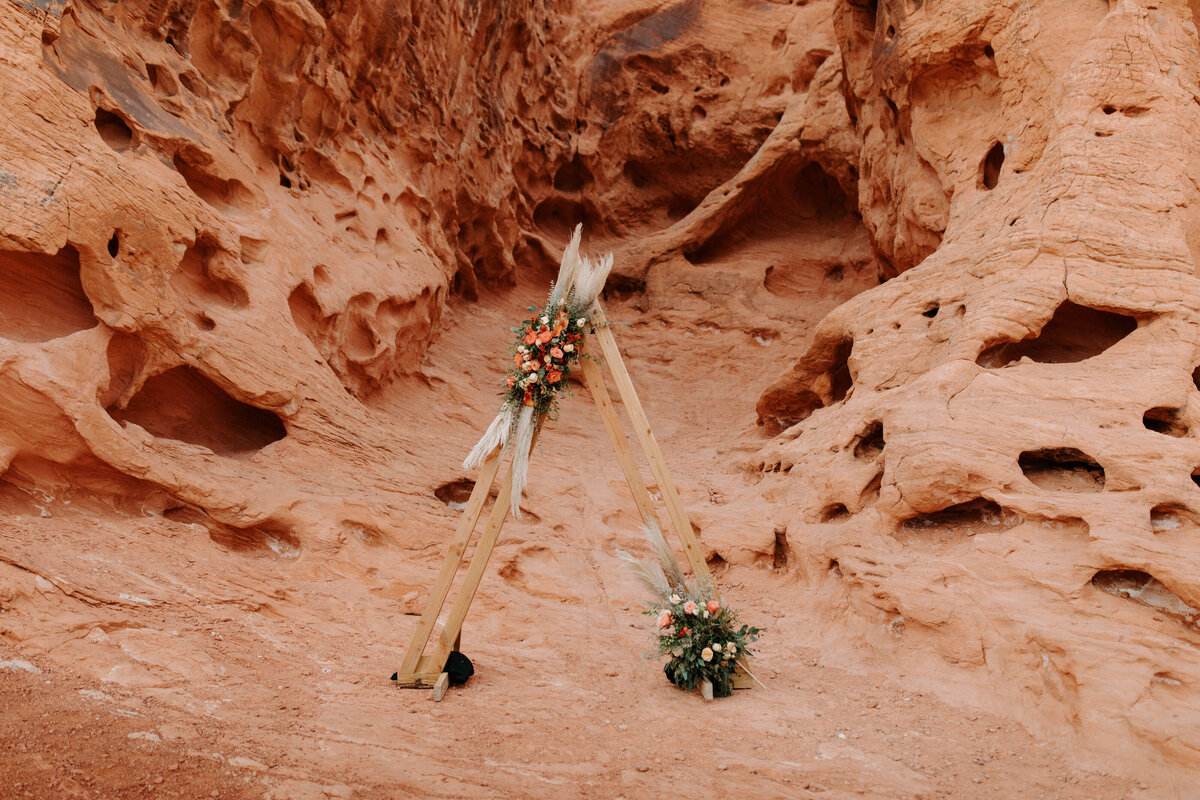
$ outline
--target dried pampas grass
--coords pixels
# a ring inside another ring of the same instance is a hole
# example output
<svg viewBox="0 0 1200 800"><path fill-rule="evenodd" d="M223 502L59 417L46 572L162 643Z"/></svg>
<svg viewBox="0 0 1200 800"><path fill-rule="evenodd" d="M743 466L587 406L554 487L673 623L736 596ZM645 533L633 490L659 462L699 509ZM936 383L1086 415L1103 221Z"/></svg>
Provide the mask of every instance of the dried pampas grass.
<svg viewBox="0 0 1200 800"><path fill-rule="evenodd" d="M520 413L512 402L506 401L498 414L463 462L464 469L478 468L497 447L513 450L512 492L509 499L513 516L520 518L520 501L526 484L534 430L537 426L533 408L526 406L520 407ZM547 310L564 307L585 308L587 317L598 310L597 301L613 265L612 254L594 260L579 254L583 225L578 225L564 251L557 279L553 286L546 305Z"/></svg>

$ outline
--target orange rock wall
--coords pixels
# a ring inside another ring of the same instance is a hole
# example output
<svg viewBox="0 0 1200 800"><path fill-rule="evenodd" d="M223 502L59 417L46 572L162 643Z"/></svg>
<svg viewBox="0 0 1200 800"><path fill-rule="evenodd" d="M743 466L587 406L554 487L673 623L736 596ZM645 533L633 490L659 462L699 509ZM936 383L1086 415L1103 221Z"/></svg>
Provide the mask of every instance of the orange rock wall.
<svg viewBox="0 0 1200 800"><path fill-rule="evenodd" d="M794 591L839 640L867 641L880 653L946 683L983 676L1008 712L1047 732L1073 728L1098 747L1188 765L1200 744L1200 633L1197 362L1196 201L1200 70L1195 19L1183 1L1055 0L1033 4L900 0L746 4L601 2L570 8L548 1L464 3L10 0L0 26L0 454L3 510L36 519L67 503L107 521L152 518L199 529L221 551L270 554L315 574L339 548L425 547L446 509L432 494L427 455L473 421L461 383L425 358L451 296L481 303L530 273L540 282L576 222L618 257L610 294L676 331L741 330L767 376L788 369L757 398L761 430L729 508L702 520L713 555L740 566L770 554L800 579ZM436 396L438 430L386 414L386 391ZM728 440L750 437L754 387L732 397ZM238 604L285 603L286 591L254 578ZM418 583L384 590L411 605ZM809 337L806 320L831 311Z"/></svg>

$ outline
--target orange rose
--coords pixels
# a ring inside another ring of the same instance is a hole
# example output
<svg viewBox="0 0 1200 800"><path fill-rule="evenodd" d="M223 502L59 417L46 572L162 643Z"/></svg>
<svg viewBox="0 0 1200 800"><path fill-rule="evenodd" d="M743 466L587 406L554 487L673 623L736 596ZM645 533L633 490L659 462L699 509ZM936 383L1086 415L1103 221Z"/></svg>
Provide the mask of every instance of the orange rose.
<svg viewBox="0 0 1200 800"><path fill-rule="evenodd" d="M718 601L714 600L709 600L706 605L706 609L710 614L714 614L719 611L720 605Z"/></svg>
<svg viewBox="0 0 1200 800"><path fill-rule="evenodd" d="M549 342L554 337L550 330L546 330L537 334L535 340L537 344L541 345Z"/></svg>
<svg viewBox="0 0 1200 800"><path fill-rule="evenodd" d="M546 372L546 381L551 384L557 383L562 377L562 373L557 370L551 370Z"/></svg>
<svg viewBox="0 0 1200 800"><path fill-rule="evenodd" d="M514 353L514 364L520 365L524 359L524 355L520 352Z"/></svg>
<svg viewBox="0 0 1200 800"><path fill-rule="evenodd" d="M533 398L531 389L527 389L524 397L523 404L528 407L534 406Z"/></svg>
<svg viewBox="0 0 1200 800"><path fill-rule="evenodd" d="M523 339L524 343L528 345L534 344L537 338L537 334L533 331L530 331Z"/></svg>
<svg viewBox="0 0 1200 800"><path fill-rule="evenodd" d="M510 375L506 377L506 385L510 388L515 385L516 381L515 376Z"/></svg>

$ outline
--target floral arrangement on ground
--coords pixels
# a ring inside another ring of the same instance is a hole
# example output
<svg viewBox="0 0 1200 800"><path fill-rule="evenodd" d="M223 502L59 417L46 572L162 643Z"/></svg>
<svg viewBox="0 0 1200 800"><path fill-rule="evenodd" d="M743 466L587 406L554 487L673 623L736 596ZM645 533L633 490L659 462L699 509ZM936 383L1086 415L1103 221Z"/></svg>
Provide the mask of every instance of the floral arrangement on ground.
<svg viewBox="0 0 1200 800"><path fill-rule="evenodd" d="M726 697L732 694L735 673L739 667L753 677L745 663L752 655L750 645L758 640L763 629L739 623L738 613L715 598L715 589L709 579L689 580L685 578L676 558L657 525L647 524L643 529L655 559L639 559L622 553L636 577L655 597L644 613L655 617L657 629L657 654L670 656L663 668L668 680L682 689L693 690L705 680L712 683L714 697Z"/></svg>

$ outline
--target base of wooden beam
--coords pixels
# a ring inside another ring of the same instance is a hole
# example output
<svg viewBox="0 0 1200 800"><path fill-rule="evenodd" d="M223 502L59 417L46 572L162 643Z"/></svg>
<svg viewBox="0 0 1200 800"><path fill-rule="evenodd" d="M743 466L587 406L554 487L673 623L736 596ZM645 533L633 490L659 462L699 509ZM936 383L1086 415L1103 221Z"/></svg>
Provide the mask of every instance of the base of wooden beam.
<svg viewBox="0 0 1200 800"><path fill-rule="evenodd" d="M397 684L400 688L421 689L430 689L434 688L439 680L447 675L444 672L442 673L398 673L396 677Z"/></svg>

